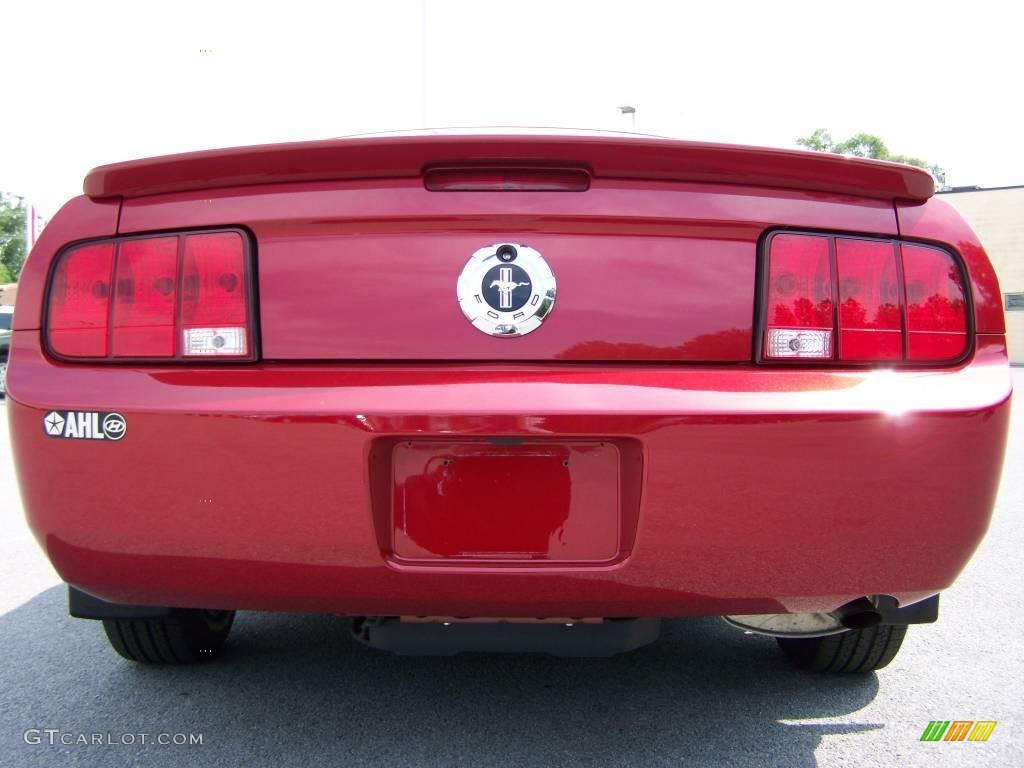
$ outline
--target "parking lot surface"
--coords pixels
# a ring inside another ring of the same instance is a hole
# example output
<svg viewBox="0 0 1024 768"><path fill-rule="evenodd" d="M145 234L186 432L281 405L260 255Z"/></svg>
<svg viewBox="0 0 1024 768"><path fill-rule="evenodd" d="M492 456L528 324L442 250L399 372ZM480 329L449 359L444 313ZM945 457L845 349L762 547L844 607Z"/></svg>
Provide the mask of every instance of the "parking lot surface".
<svg viewBox="0 0 1024 768"><path fill-rule="evenodd" d="M25 525L10 457L5 404L0 406L0 643L5 659L0 676L0 765L348 765L484 766L875 765L1024 765L1024 579L1024 404L1017 405L996 513L986 540L956 585L944 595L938 624L911 628L899 657L880 673L857 677L816 677L787 666L771 639L741 634L717 619L672 620L656 645L608 660L560 659L537 655L469 655L450 658L402 658L366 648L349 639L347 620L330 616L239 613L226 656L217 663L188 668L141 667L121 660L109 649L99 624L68 618L64 590ZM988 743L923 743L918 740L930 720L998 720ZM120 741L135 733L135 744L49 744L44 728ZM201 734L202 744L155 745L158 734ZM1024 392L1024 369L1014 370L1017 392Z"/></svg>

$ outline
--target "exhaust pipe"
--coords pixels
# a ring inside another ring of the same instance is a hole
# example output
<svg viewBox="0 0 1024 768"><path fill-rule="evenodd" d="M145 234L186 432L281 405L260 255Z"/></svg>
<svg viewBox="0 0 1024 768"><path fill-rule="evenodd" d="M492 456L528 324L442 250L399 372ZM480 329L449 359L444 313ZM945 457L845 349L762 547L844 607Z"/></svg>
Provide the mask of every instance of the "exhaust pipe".
<svg viewBox="0 0 1024 768"><path fill-rule="evenodd" d="M882 615L874 599L863 597L852 601L831 612L748 615L723 617L727 623L745 631L777 637L817 637L840 633L849 630L865 629L877 626L882 622Z"/></svg>
<svg viewBox="0 0 1024 768"><path fill-rule="evenodd" d="M882 616L874 602L865 597L863 597L842 606L831 614L846 629L854 630L871 628L879 625L882 620Z"/></svg>

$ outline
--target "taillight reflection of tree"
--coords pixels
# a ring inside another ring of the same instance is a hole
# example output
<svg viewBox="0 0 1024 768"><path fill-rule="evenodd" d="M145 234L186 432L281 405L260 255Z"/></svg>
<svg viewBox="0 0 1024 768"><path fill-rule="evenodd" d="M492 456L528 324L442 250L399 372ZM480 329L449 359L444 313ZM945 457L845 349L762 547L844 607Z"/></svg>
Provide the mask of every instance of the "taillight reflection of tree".
<svg viewBox="0 0 1024 768"><path fill-rule="evenodd" d="M963 299L951 299L938 293L929 296L922 302L910 303L907 308L908 324L913 330L942 331L963 331L965 322L965 308Z"/></svg>
<svg viewBox="0 0 1024 768"><path fill-rule="evenodd" d="M901 327L899 306L897 304L887 303L879 306L875 314L874 327L879 328L897 330Z"/></svg>
<svg viewBox="0 0 1024 768"><path fill-rule="evenodd" d="M845 328L896 330L900 329L899 305L889 303L881 304L876 308L872 319L868 320L868 311L862 303L853 298L849 298L841 304L841 326Z"/></svg>
<svg viewBox="0 0 1024 768"><path fill-rule="evenodd" d="M866 321L866 311L860 302L850 297L840 305L841 322L841 326L853 328L862 328L869 327Z"/></svg>
<svg viewBox="0 0 1024 768"><path fill-rule="evenodd" d="M802 297L793 300L792 304L779 303L775 305L773 325L805 327L830 327L832 323L832 304L831 299L825 299L815 304L810 298Z"/></svg>

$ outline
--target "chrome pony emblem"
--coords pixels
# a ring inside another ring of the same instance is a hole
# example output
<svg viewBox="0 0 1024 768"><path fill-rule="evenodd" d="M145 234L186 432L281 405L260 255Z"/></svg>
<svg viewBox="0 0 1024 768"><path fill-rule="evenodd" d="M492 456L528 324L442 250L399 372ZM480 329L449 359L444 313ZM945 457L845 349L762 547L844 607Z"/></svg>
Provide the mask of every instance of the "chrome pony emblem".
<svg viewBox="0 0 1024 768"><path fill-rule="evenodd" d="M496 287L499 293L499 305L500 309L512 309L512 294L517 288L531 285L530 281L518 282L512 280L512 267L499 267L499 279L493 280L489 287L492 289Z"/></svg>
<svg viewBox="0 0 1024 768"><path fill-rule="evenodd" d="M510 243L500 243L477 250L466 264L457 282L457 297L463 313L478 330L493 336L521 336L536 330L553 309L556 292L556 281L550 268L539 252L528 246Z"/></svg>

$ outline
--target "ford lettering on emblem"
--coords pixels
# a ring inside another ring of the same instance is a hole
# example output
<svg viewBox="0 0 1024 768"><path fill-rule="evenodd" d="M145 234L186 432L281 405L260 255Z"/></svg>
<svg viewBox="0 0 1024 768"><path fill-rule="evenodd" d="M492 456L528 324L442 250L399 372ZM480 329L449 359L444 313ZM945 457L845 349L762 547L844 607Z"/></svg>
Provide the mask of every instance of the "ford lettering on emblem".
<svg viewBox="0 0 1024 768"><path fill-rule="evenodd" d="M478 330L493 336L521 336L536 330L553 309L556 293L556 281L551 269L540 253L528 246L510 243L500 243L480 249L474 253L465 266L457 282L457 297L463 313Z"/></svg>

